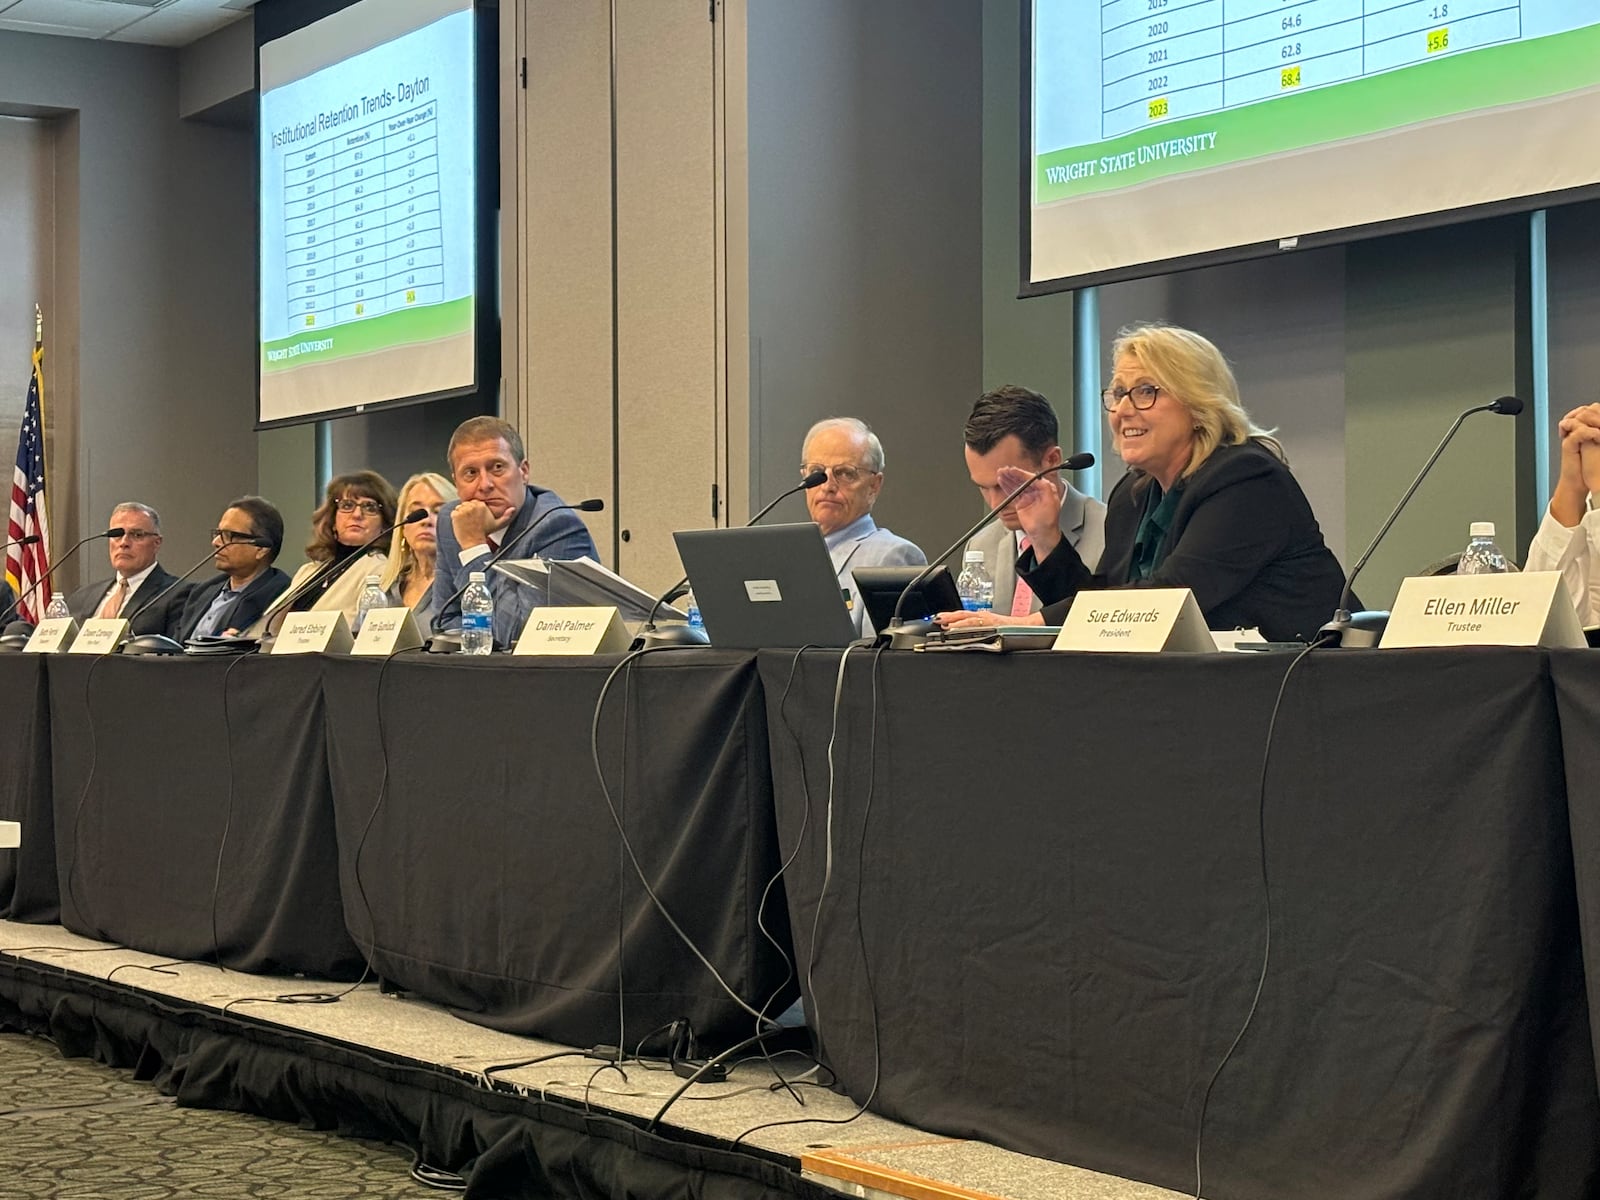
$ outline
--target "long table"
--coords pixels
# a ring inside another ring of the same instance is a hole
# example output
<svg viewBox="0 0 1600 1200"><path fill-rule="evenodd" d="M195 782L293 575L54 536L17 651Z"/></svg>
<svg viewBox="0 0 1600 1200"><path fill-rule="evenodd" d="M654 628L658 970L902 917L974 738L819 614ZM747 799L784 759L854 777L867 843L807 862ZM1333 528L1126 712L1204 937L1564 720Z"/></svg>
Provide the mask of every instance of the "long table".
<svg viewBox="0 0 1600 1200"><path fill-rule="evenodd" d="M752 1034L762 1005L780 1014L796 994L786 959L789 940L782 896L768 902L764 935L758 923L763 890L778 868L763 705L752 654L707 652L643 657L623 668L610 692L596 733L615 820L592 765L591 732L599 691L618 659L448 659L327 659L325 677L343 898L348 926L381 975L484 1025L582 1046L636 1042L682 1017L699 1036L725 1046ZM644 891L641 876L722 982L695 957ZM639 869L623 849L619 821Z"/></svg>
<svg viewBox="0 0 1600 1200"><path fill-rule="evenodd" d="M74 932L181 959L217 961L233 970L355 979L364 963L342 920L332 794L328 777L320 662L314 658L161 659L66 655L48 660L53 799L62 924Z"/></svg>
<svg viewBox="0 0 1600 1200"><path fill-rule="evenodd" d="M56 923L60 915L54 846L54 820L51 793L51 756L46 658L33 655L0 655L0 736L6 744L0 756L0 820L20 822L24 841L16 850L0 853L0 918L24 922Z"/></svg>
<svg viewBox="0 0 1600 1200"><path fill-rule="evenodd" d="M1192 1192L1197 1126L1208 1083L1252 1007L1271 912L1270 962L1250 1027L1211 1089L1201 1148L1206 1194L1242 1200L1424 1196L1586 1197L1596 1184L1600 1102L1586 1013L1560 727L1543 652L1490 650L1314 653L1285 688L1262 798L1263 750L1289 655L1174 656L854 654L834 711L840 652L762 652L788 896L809 1017L828 1061L850 1094L894 1118Z"/></svg>
<svg viewBox="0 0 1600 1200"><path fill-rule="evenodd" d="M1206 1194L1231 1198L1576 1197L1596 1194L1600 1002L1600 805L1600 656L1494 650L1313 653L1285 687L1263 796L1261 755L1289 656L850 655L836 711L840 652L682 652L643 658L614 680L596 734L610 795L646 880L740 999L784 1003L785 964L761 932L760 898L783 856L794 860L767 901L765 928L795 954L821 1052L851 1096L910 1123L1190 1190L1202 1096L1253 1004L1271 904L1271 957L1249 1028L1210 1088L1203 1149ZM59 863L64 923L161 953L295 969L333 946L471 1020L581 1045L635 1038L684 1015L712 1040L743 1036L750 1019L660 918L626 856L589 756L594 703L616 660L243 659L230 662L0 657L0 718L17 753L0 757L0 817L25 821L10 893L51 900L41 862Z"/></svg>

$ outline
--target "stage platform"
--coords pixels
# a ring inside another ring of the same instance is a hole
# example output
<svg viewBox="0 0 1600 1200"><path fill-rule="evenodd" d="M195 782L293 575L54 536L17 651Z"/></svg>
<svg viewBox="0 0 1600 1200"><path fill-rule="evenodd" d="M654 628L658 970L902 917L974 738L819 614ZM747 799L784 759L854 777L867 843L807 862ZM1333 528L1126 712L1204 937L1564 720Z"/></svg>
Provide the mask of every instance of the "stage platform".
<svg viewBox="0 0 1600 1200"><path fill-rule="evenodd" d="M579 1049L496 1032L458 1019L436 1005L382 992L374 981L356 985L242 974L199 963L180 963L79 937L58 927L0 922L0 1028L47 1034L69 1057L88 1057L131 1072L188 1106L230 1109L410 1146L430 1166L463 1174L469 1197L614 1195L694 1197L797 1196L968 1197L1019 1200L1174 1200L1170 1191L968 1141L935 1136L874 1116L825 1086L828 1075L797 1049L773 1057L788 1086L760 1058L741 1057L725 1083L694 1083L656 1120L664 1105L686 1082L663 1063L623 1062L620 1069Z"/></svg>

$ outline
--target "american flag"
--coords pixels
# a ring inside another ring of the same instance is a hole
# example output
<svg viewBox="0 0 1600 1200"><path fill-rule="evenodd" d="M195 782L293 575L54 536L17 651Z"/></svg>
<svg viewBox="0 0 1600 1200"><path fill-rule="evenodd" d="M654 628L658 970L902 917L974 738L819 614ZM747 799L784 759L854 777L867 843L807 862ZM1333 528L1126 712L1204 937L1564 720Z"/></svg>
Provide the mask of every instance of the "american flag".
<svg viewBox="0 0 1600 1200"><path fill-rule="evenodd" d="M44 435L42 413L42 346L36 346L32 357L32 372L22 420L10 499L7 541L11 543L38 534L40 541L29 545L11 545L7 548L5 566L6 578L16 595L24 598L15 613L19 619L38 623L50 598L50 586L47 582L36 594L29 594L48 571L49 551Z"/></svg>

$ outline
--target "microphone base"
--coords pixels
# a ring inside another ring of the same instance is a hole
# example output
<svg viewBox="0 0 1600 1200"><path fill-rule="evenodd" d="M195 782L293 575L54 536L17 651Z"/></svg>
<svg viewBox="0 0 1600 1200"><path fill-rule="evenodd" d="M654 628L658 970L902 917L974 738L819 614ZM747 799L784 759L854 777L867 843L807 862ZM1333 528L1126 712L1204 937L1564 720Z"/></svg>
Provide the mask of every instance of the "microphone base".
<svg viewBox="0 0 1600 1200"><path fill-rule="evenodd" d="M184 653L184 646L171 638L161 634L142 634L130 638L123 646L121 652L125 655L180 655Z"/></svg>
<svg viewBox="0 0 1600 1200"><path fill-rule="evenodd" d="M706 647L711 644L708 636L703 628L684 624L671 624L652 629L641 629L631 645L630 651Z"/></svg>
<svg viewBox="0 0 1600 1200"><path fill-rule="evenodd" d="M30 636L26 634L9 634L0 637L0 653L21 653L24 649Z"/></svg>
<svg viewBox="0 0 1600 1200"><path fill-rule="evenodd" d="M891 626L880 633L879 637L888 648L910 650L918 648L924 645L930 633L940 628L937 621L929 619L914 621L907 621Z"/></svg>
<svg viewBox="0 0 1600 1200"><path fill-rule="evenodd" d="M1341 612L1319 630L1318 636L1326 645L1347 648L1377 648L1388 623L1390 612L1382 610L1367 610L1354 613Z"/></svg>

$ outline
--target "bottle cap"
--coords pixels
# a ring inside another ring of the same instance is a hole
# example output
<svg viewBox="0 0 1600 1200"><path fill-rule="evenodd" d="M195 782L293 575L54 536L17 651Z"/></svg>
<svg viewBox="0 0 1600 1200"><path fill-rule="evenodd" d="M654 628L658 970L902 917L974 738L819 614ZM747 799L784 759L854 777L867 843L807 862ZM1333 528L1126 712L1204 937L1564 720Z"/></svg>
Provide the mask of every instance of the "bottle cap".
<svg viewBox="0 0 1600 1200"><path fill-rule="evenodd" d="M374 573L366 576L366 584L370 586L381 586L381 575Z"/></svg>
<svg viewBox="0 0 1600 1200"><path fill-rule="evenodd" d="M486 579L485 573L477 571L469 573L469 583L483 583Z"/></svg>
<svg viewBox="0 0 1600 1200"><path fill-rule="evenodd" d="M1471 537L1494 537L1496 532L1494 522L1479 521L1470 523L1469 532Z"/></svg>
<svg viewBox="0 0 1600 1200"><path fill-rule="evenodd" d="M963 561L967 563L976 562L984 562L987 556L983 550L969 549L964 552Z"/></svg>

